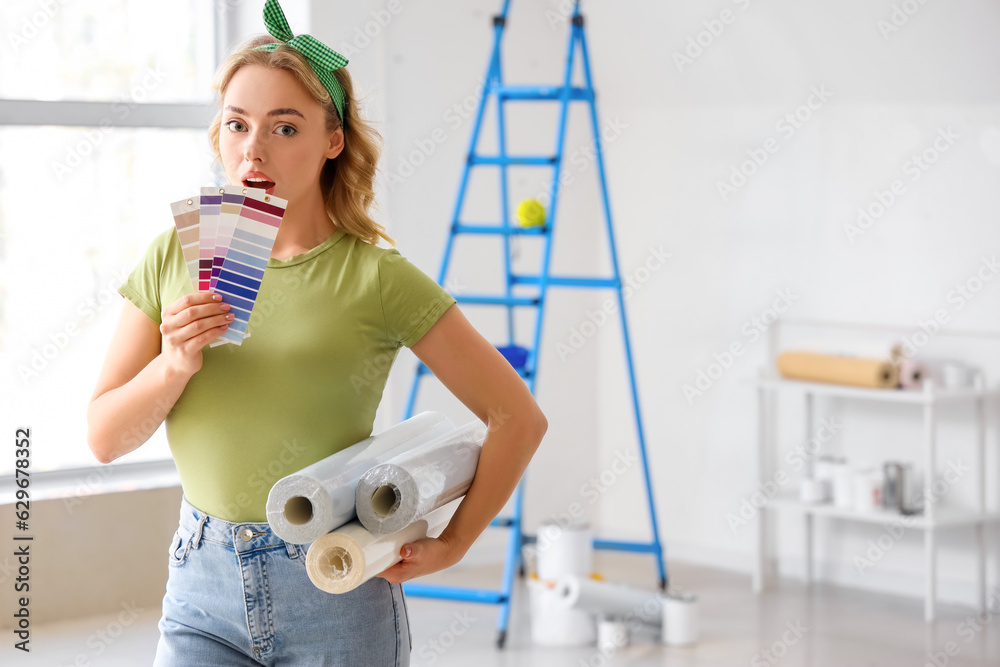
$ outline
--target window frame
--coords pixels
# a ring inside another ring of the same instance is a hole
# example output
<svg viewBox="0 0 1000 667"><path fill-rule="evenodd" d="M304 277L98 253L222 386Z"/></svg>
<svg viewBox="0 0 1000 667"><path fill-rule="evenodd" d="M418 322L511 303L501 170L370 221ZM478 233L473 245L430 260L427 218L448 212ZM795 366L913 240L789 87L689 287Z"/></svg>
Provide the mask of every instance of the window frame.
<svg viewBox="0 0 1000 667"><path fill-rule="evenodd" d="M207 129L216 112L215 103L149 103L114 101L84 101L76 100L54 101L0 98L0 127L15 126L43 126L96 128ZM84 496L137 490L146 490L179 486L180 482L174 461L169 457L147 461L63 468L31 473L31 499L38 501L62 498L69 511ZM237 30L240 8L227 2L215 2L213 6L214 31L213 70L217 70L227 54L227 46ZM0 475L0 506L15 503L15 473ZM128 104L129 114L120 114L121 104Z"/></svg>

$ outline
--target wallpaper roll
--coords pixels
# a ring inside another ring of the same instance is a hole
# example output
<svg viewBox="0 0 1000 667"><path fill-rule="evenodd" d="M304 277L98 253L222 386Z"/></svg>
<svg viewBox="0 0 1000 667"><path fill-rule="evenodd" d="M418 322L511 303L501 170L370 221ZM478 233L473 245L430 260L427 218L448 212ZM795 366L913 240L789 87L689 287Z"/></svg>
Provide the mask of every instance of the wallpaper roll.
<svg viewBox="0 0 1000 667"><path fill-rule="evenodd" d="M582 577L589 577L593 571L593 531L589 523L581 518L564 523L544 521L539 527L535 546L537 555L536 567L540 580L555 581L569 575L576 575Z"/></svg>
<svg viewBox="0 0 1000 667"><path fill-rule="evenodd" d="M898 383L898 367L889 361L793 351L780 354L777 359L778 370L785 378L808 381L823 382L869 388L896 388Z"/></svg>
<svg viewBox="0 0 1000 667"><path fill-rule="evenodd" d="M699 633L699 621L697 597L691 594L669 595L663 598L663 620L661 632L661 640L662 644L684 646L693 644L697 642Z"/></svg>
<svg viewBox="0 0 1000 667"><path fill-rule="evenodd" d="M383 535L375 535L366 530L359 522L354 521L317 539L308 549L306 559L307 574L316 587L329 593L338 594L352 590L401 560L400 551L403 545L425 537L438 537L447 525L460 502L456 500L435 510L422 519L412 523L400 531Z"/></svg>
<svg viewBox="0 0 1000 667"><path fill-rule="evenodd" d="M629 634L628 627L624 621L620 619L612 617L602 617L597 620L597 646L600 651L606 655L612 655L620 648L627 646L629 642Z"/></svg>
<svg viewBox="0 0 1000 667"><path fill-rule="evenodd" d="M556 584L557 599L564 608L581 609L603 614L607 616L630 619L634 618L659 628L662 624L662 601L657 593L640 590L623 585L606 583L572 575L560 579Z"/></svg>
<svg viewBox="0 0 1000 667"><path fill-rule="evenodd" d="M526 582L529 595L530 613L530 632L532 640L537 645L553 647L575 647L593 645L597 634L596 619L594 614L582 609L565 608L559 600L553 583L527 577Z"/></svg>
<svg viewBox="0 0 1000 667"><path fill-rule="evenodd" d="M475 420L434 440L404 452L384 463L373 467L363 474L357 485L355 503L359 522L372 533L385 534L398 531L448 502L465 495L474 478L487 428L481 421Z"/></svg>
<svg viewBox="0 0 1000 667"><path fill-rule="evenodd" d="M898 364L906 357L905 347L901 341L894 341L880 336L860 338L849 337L844 335L812 335L797 339L796 347L800 349L807 349L819 354L848 357L878 359Z"/></svg>
<svg viewBox="0 0 1000 667"><path fill-rule="evenodd" d="M289 543L306 544L355 519L355 492L358 481L367 470L409 449L433 440L454 429L454 424L442 414L434 412L424 412L336 453L276 482L269 492L266 507L268 523L277 535Z"/></svg>
<svg viewBox="0 0 1000 667"><path fill-rule="evenodd" d="M899 386L904 389L909 389L918 390L922 388L924 380L928 375L928 370L923 363L910 359L904 359L899 366Z"/></svg>

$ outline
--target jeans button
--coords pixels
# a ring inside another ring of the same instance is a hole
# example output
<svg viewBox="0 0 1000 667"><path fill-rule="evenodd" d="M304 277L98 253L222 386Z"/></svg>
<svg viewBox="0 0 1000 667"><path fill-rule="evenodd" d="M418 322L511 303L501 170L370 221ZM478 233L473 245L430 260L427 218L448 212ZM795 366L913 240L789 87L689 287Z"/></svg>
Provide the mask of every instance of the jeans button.
<svg viewBox="0 0 1000 667"><path fill-rule="evenodd" d="M244 529L240 531L239 535L243 541L249 541L253 538L254 534L252 529L248 528L244 528Z"/></svg>

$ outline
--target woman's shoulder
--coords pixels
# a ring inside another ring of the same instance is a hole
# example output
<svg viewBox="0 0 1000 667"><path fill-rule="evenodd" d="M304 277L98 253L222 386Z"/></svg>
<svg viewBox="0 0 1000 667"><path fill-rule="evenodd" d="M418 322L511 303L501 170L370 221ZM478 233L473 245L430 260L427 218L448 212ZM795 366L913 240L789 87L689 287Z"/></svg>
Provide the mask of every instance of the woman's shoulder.
<svg viewBox="0 0 1000 667"><path fill-rule="evenodd" d="M401 262L406 262L404 255L395 247L375 245L349 233L344 236L349 245L348 252L356 262L379 271L394 267Z"/></svg>
<svg viewBox="0 0 1000 667"><path fill-rule="evenodd" d="M177 232L176 228L173 224L155 233L147 244L143 254L147 262L152 261L158 264L162 264L168 257L175 255L182 256L183 252Z"/></svg>

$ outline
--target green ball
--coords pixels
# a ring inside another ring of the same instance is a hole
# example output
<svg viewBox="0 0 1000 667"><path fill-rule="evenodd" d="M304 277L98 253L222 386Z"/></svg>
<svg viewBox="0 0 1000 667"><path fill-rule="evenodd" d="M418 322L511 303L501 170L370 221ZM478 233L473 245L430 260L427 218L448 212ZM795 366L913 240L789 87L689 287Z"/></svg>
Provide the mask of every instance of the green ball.
<svg viewBox="0 0 1000 667"><path fill-rule="evenodd" d="M536 200L532 199L528 199L521 202L518 207L516 213L518 220L522 226L528 227L535 226L541 226L545 224L545 210L542 204Z"/></svg>

